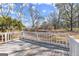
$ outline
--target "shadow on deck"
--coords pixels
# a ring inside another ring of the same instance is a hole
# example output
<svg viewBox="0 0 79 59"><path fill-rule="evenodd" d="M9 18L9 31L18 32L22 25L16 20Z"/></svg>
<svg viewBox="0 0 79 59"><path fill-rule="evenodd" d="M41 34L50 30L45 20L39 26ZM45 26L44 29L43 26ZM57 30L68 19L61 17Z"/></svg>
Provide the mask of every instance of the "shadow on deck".
<svg viewBox="0 0 79 59"><path fill-rule="evenodd" d="M58 50L69 51L69 48L67 47L63 47L62 45L58 45L51 43L44 42L35 40L26 39L22 39L20 40L26 43L30 43L34 45L36 45L47 48L51 50L58 49Z"/></svg>
<svg viewBox="0 0 79 59"><path fill-rule="evenodd" d="M11 54L17 56L35 56L39 55L40 56L45 56L43 55L48 56L69 56L68 51L69 53L69 48L61 46L62 45L58 45L51 43L53 44L49 43L40 41L27 39L20 39L20 41L14 41L7 43L10 44L16 45L16 44L20 47L22 47L18 50L16 50L9 54Z"/></svg>

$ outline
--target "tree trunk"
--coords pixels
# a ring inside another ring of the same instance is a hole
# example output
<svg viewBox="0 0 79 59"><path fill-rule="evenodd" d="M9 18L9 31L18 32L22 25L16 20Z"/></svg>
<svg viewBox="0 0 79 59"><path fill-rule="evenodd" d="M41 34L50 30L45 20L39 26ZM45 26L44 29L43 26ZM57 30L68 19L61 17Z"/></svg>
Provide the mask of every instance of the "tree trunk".
<svg viewBox="0 0 79 59"><path fill-rule="evenodd" d="M71 4L71 13L70 24L70 31L73 31L73 12L72 14L73 10L73 4Z"/></svg>
<svg viewBox="0 0 79 59"><path fill-rule="evenodd" d="M59 11L58 19L57 24L58 24L57 27L59 30L60 26L60 16L61 12Z"/></svg>
<svg viewBox="0 0 79 59"><path fill-rule="evenodd" d="M78 15L78 29L79 27L79 13Z"/></svg>
<svg viewBox="0 0 79 59"><path fill-rule="evenodd" d="M70 31L73 31L73 25L72 18L71 16L70 25Z"/></svg>
<svg viewBox="0 0 79 59"><path fill-rule="evenodd" d="M55 24L54 25L54 30L57 28Z"/></svg>

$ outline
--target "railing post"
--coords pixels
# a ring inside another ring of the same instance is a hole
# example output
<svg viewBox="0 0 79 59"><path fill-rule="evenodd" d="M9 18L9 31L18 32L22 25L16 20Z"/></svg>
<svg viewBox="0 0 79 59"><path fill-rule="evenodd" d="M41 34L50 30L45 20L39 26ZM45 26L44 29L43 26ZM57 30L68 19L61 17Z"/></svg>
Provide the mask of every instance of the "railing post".
<svg viewBox="0 0 79 59"><path fill-rule="evenodd" d="M3 39L3 33L2 36L2 44L4 40L3 41L4 37Z"/></svg>
<svg viewBox="0 0 79 59"><path fill-rule="evenodd" d="M36 31L37 36L37 40L39 40L38 33Z"/></svg>
<svg viewBox="0 0 79 59"><path fill-rule="evenodd" d="M9 40L13 39L11 37L12 33L9 33Z"/></svg>
<svg viewBox="0 0 79 59"><path fill-rule="evenodd" d="M73 38L75 37L70 36L69 39L69 46L70 50L69 55L74 56L79 56L79 52L78 54L79 50L79 43L78 39Z"/></svg>
<svg viewBox="0 0 79 59"><path fill-rule="evenodd" d="M3 34L5 35L5 42L7 42L7 33Z"/></svg>

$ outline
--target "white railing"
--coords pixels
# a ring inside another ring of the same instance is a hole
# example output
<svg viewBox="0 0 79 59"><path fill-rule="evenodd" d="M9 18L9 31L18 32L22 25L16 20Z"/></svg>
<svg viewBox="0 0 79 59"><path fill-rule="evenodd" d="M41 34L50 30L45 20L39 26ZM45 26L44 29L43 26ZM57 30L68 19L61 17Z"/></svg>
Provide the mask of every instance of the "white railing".
<svg viewBox="0 0 79 59"><path fill-rule="evenodd" d="M52 43L64 46L68 46L68 43L67 34L63 33L59 33L47 32L32 32L24 31L23 34L23 38L28 39L35 40L39 41ZM59 37L58 38L58 36L59 36Z"/></svg>
<svg viewBox="0 0 79 59"><path fill-rule="evenodd" d="M70 54L72 56L79 56L79 39L75 39L74 37L70 36L69 38L69 42Z"/></svg>
<svg viewBox="0 0 79 59"><path fill-rule="evenodd" d="M0 43L8 42L9 41L15 39L19 39L21 36L21 32L6 32L4 33L0 33Z"/></svg>
<svg viewBox="0 0 79 59"><path fill-rule="evenodd" d="M33 43L39 43L39 45L43 43L47 43L48 44L52 47L53 47L52 50L52 51L60 53L60 55L67 55L68 57L69 53L69 49L68 38L67 39L68 35L64 33L60 33L48 32L34 32L24 31L23 34L24 41L25 39L28 43L28 41L31 42L33 41ZM55 55L57 54L55 53L54 53ZM44 45L45 44L43 44L43 45ZM53 46L53 45L54 45L55 46ZM56 49L56 50L55 51L55 49Z"/></svg>
<svg viewBox="0 0 79 59"><path fill-rule="evenodd" d="M28 31L23 31L23 32L8 32L8 33L0 33L0 35L1 37L0 38L2 42L7 42L11 40L13 40L17 38L21 38L21 41L23 39L27 41L29 40L30 42L33 41L34 43L41 43L39 45L42 44L44 47L45 45L49 46L50 45L51 47L48 47L48 48L52 48L52 51L54 51L57 54L59 53L60 55L65 55L66 54L66 55L69 55L67 50L65 50L68 47L68 42L67 42L68 40L63 38L62 39L58 38L58 36L60 37L63 37L65 35L66 36L67 34L64 34L64 33L53 33L53 32L28 32ZM45 44L46 42L47 44ZM55 35L58 35L58 36ZM20 35L18 36L18 35ZM53 45L55 45L53 46ZM54 48L54 47L56 47ZM55 49L56 48L56 50ZM61 49L61 48L63 48ZM60 35L60 36L59 36ZM17 36L17 37L16 36ZM27 43L27 42L26 42ZM43 43L43 44L42 43ZM48 45L47 45L48 44ZM53 49L54 48L54 49ZM55 54L54 55L55 55Z"/></svg>

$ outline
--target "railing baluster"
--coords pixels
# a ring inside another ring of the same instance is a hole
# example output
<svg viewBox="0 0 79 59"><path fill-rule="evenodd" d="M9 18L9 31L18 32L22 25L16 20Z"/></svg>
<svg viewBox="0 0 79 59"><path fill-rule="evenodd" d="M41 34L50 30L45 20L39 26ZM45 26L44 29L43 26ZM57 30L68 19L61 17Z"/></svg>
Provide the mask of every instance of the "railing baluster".
<svg viewBox="0 0 79 59"><path fill-rule="evenodd" d="M9 41L9 33L7 33L7 41Z"/></svg>

